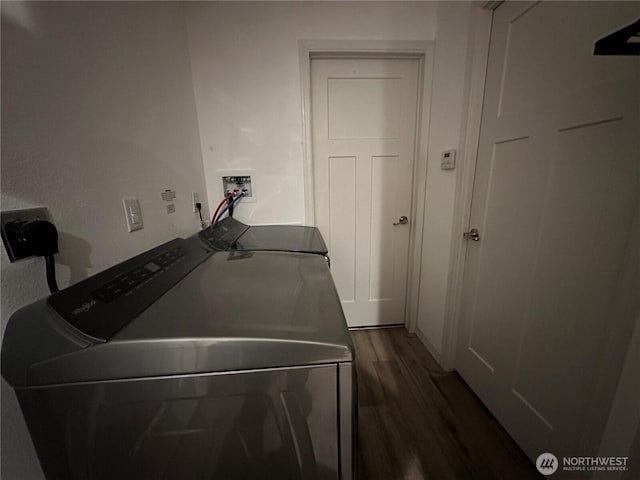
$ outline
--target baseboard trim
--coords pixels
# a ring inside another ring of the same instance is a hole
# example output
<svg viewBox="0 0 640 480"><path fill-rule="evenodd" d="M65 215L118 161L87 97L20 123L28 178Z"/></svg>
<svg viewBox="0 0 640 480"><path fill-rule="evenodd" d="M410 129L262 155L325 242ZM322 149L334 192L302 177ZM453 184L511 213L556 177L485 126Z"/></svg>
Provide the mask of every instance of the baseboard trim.
<svg viewBox="0 0 640 480"><path fill-rule="evenodd" d="M348 327L349 332L350 331L364 330L381 329L385 329L394 328L405 327L405 323L400 323L396 324L375 325L371 326L360 326Z"/></svg>
<svg viewBox="0 0 640 480"><path fill-rule="evenodd" d="M447 368L443 365L442 358L441 354L437 350L427 339L425 335L421 332L419 328L416 328L415 334L428 351L434 358L436 361L444 371L453 371L453 369Z"/></svg>

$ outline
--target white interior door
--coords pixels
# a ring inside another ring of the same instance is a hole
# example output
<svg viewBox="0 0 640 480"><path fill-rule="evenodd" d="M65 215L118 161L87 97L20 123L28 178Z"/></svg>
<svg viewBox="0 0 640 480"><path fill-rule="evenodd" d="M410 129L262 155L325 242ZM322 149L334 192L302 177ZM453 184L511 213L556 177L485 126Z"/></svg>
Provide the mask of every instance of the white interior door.
<svg viewBox="0 0 640 480"><path fill-rule="evenodd" d="M624 321L612 312L626 252L633 241L631 227L639 205L638 165L639 158L640 63L637 56L593 56L594 41L637 20L638 2L505 2L494 13L470 226L479 229L480 242L468 241L459 342L455 367L531 458L547 451L557 454L576 455L582 427L590 421L586 414L604 341L613 322Z"/></svg>
<svg viewBox="0 0 640 480"><path fill-rule="evenodd" d="M418 60L396 59L317 58L311 60L311 112L316 222L328 244L332 271L349 326L363 326L404 323L410 219L405 223L399 223L400 217L410 217L418 93Z"/></svg>

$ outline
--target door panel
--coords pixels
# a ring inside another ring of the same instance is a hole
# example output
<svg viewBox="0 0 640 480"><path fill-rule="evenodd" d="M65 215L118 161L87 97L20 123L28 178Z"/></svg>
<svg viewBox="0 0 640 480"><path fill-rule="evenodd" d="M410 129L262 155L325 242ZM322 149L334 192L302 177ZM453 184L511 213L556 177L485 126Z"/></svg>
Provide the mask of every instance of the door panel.
<svg viewBox="0 0 640 480"><path fill-rule="evenodd" d="M586 413L602 351L611 323L626 320L612 317L621 269L631 239L631 225L639 206L638 156L640 62L634 57L597 57L592 55L595 40L634 21L639 13L637 4L586 2L503 3L494 13L470 225L480 229L481 242L469 242L461 308L461 331L456 357L457 369L532 459L546 451L575 455L583 426L588 420Z"/></svg>
<svg viewBox="0 0 640 480"><path fill-rule="evenodd" d="M506 332L499 323L501 316L516 317L526 298L524 286L520 280L530 266L532 242L538 222L534 212L536 207L530 200L535 193L529 191L540 183L534 181L538 170L535 160L529 154L529 137L498 143L494 146L489 171L489 185L485 208L486 214L480 228L484 245L479 260L475 303L468 313L472 320L469 346L492 368L508 353L495 345L509 344L509 336L501 338ZM506 249L511 249L511 256L503 255ZM491 282L484 281L488 277L493 278ZM502 294L509 291L508 297Z"/></svg>
<svg viewBox="0 0 640 480"><path fill-rule="evenodd" d="M400 217L410 215L412 188L418 90L418 60L380 59L311 59L311 73L312 133L316 215L317 225L328 242L332 263L332 271L349 326L359 326L404 323L409 235L409 224L394 225Z"/></svg>
<svg viewBox="0 0 640 480"><path fill-rule="evenodd" d="M336 365L299 367L229 373L218 373L91 382L22 389L17 392L47 478L88 480L193 479L261 480L265 478L335 480L339 479L339 450L342 446L338 431L338 378Z"/></svg>
<svg viewBox="0 0 640 480"><path fill-rule="evenodd" d="M356 269L355 260L356 250L355 241L356 210L355 212L356 194L356 157L329 157L329 189L342 192L342 197L334 196L329 197L329 235L324 237L328 239L328 246L332 260L332 273L343 304L354 302L356 289L355 282ZM333 237L332 232L343 232Z"/></svg>
<svg viewBox="0 0 640 480"><path fill-rule="evenodd" d="M399 173L398 168L399 159L398 155L392 156L372 156L371 194L370 201L371 205L370 246L370 267L371 265L369 292L369 301L376 302L392 301L394 297L394 242L393 234L396 229L388 227L395 221L395 213L399 211L399 206L395 199L387 199L378 194L391 186L391 190L397 189Z"/></svg>
<svg viewBox="0 0 640 480"><path fill-rule="evenodd" d="M329 140L348 139L396 139L400 137L402 126L402 119L400 110L402 97L401 86L402 88L402 78L327 78L327 84Z"/></svg>

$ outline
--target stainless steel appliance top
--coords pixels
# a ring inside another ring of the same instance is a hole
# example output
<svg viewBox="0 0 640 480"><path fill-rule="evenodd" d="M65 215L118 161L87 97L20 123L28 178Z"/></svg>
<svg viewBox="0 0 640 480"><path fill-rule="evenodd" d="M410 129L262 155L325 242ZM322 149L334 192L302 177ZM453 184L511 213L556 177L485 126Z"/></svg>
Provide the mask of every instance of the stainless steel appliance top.
<svg viewBox="0 0 640 480"><path fill-rule="evenodd" d="M318 228L314 227L287 225L280 225L248 226L234 218L228 217L199 233L200 238L209 246L216 250L282 251L318 254L328 256L328 249Z"/></svg>
<svg viewBox="0 0 640 480"><path fill-rule="evenodd" d="M2 364L3 376L15 387L172 375L243 370L352 361L354 351L336 290L323 256L281 252L217 252L209 256L105 341L100 341L83 334L43 300L17 312L10 321L4 339ZM120 296L109 313L115 323L120 324L117 307ZM132 300L124 299L122 304L125 308ZM91 325L90 315L83 324ZM104 314L99 321L109 321Z"/></svg>

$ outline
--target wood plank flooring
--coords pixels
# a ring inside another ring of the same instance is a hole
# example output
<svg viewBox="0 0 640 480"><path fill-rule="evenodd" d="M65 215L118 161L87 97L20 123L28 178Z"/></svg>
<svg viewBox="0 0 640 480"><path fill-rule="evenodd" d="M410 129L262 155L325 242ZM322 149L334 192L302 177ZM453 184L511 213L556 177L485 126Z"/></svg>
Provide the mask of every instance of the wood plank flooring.
<svg viewBox="0 0 640 480"><path fill-rule="evenodd" d="M358 480L487 479L526 479L541 478L535 467L458 375L454 372L444 372L415 335L401 328L355 330L351 332L355 344L358 379L359 431Z"/></svg>

